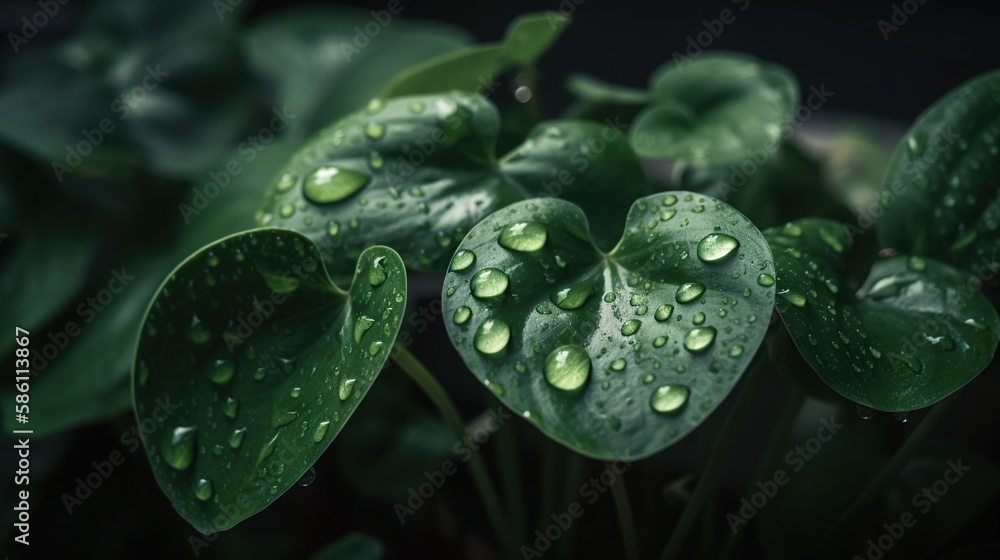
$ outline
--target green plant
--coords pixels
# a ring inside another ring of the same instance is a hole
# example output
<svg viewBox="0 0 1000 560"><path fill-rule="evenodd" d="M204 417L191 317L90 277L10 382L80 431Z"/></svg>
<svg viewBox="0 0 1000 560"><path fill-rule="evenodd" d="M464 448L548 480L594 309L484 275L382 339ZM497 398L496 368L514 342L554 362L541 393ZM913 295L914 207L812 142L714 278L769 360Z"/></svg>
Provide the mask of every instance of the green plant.
<svg viewBox="0 0 1000 560"><path fill-rule="evenodd" d="M264 23L246 41L255 65L280 75L284 99L306 98L283 139L261 154L273 175L230 173L231 186L216 198L196 190L179 212L192 224L166 256L144 257L139 282L103 320L113 342L86 339L107 364L72 364L92 353L76 349L35 389L50 410L34 429L52 433L132 407L140 425L164 398L180 406L141 438L156 480L179 514L204 535L224 531L266 508L303 478L348 423L391 362L408 375L438 410L451 434L429 420L444 443L467 441L472 430L439 380L408 349L414 338L406 331L408 274L440 283L440 315L454 350L471 373L545 451L546 469L571 469L580 458L639 465L698 430L709 436L693 474L666 487L665 498L678 503L666 541L640 544L625 483L610 483L627 558L662 550L662 558L680 558L702 516L704 554L732 554L750 517L717 512L716 492L731 449L769 375L780 372L790 389L751 482L794 486L760 509L758 541L772 557L850 555L864 548L865 512L897 520L911 494L940 476L953 457L977 457L969 475L941 530L901 542L902 551L941 546L996 498L998 470L989 460L952 442L922 444L957 392L991 365L1000 336L1000 318L985 291L995 284L1000 168L1000 71L990 72L959 86L917 119L867 193L880 209L874 233L845 221L852 213L823 195L774 210L787 185L819 180L819 164L786 133L800 100L798 84L786 69L739 53L710 52L682 67L668 62L652 76L648 93L577 76L569 84L579 100L561 119L541 121L536 61L567 27L570 18L536 13L516 20L501 43L458 47L465 38L441 35L379 77L350 77L357 67L331 69L347 83L364 82L373 98L348 95L350 110L309 94L287 61L325 62L309 41L324 34L313 13L303 12L281 24ZM809 470L778 483L776 466L789 448L789 432L807 396L869 417L877 410L907 421L915 410L933 407L901 443L897 425L868 429L856 442L835 437ZM497 433L502 458L492 473L481 453L469 451L470 471L500 549L509 557L541 555L528 521L513 429ZM4 293L47 293L49 306L4 309L13 318L52 319L73 295L88 262L82 258L62 264L68 272L57 282L26 273L4 277ZM75 255L87 255L101 230L87 222L73 228L39 226L18 259L28 259L72 241ZM483 76L517 70L534 96L501 111L480 92ZM159 161L154 188L166 189L188 160L183 153L157 160L152 142L123 148L124 174L145 157ZM720 189L720 178L758 151L765 159L740 188ZM325 553L379 557L379 545L354 534ZM642 161L669 160L674 167L668 186L649 180ZM733 533L717 544L711 538L715 516L725 517ZM848 471L832 497L815 488ZM63 140L23 147L50 155ZM543 519L561 507L550 495L541 506ZM806 516L799 515L824 498L835 503ZM340 25L357 14L323 14ZM844 465L859 448L864 466ZM371 65L394 56L369 51ZM132 363L130 380L120 377L122 361ZM555 485L558 475L547 471L540 486ZM134 354L113 350L134 339ZM731 408L722 405L733 389L738 393ZM308 40L293 42L284 25Z"/></svg>

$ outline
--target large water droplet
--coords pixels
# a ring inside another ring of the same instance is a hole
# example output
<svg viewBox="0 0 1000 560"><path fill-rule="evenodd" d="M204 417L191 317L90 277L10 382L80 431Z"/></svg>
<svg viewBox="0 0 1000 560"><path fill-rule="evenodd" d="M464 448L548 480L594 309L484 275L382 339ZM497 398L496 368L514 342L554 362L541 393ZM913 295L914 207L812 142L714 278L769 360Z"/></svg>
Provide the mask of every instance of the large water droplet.
<svg viewBox="0 0 1000 560"><path fill-rule="evenodd" d="M373 260L369 273L369 282L371 286L376 287L381 285L387 280L387 273L384 262L387 257L379 256Z"/></svg>
<svg viewBox="0 0 1000 560"><path fill-rule="evenodd" d="M325 436L331 423L328 419L319 423L313 431L312 438L315 443L320 443Z"/></svg>
<svg viewBox="0 0 1000 560"><path fill-rule="evenodd" d="M497 319L490 319L483 322L476 331L473 342L475 349L481 353L490 355L498 353L504 350L510 338L510 328L504 321Z"/></svg>
<svg viewBox="0 0 1000 560"><path fill-rule="evenodd" d="M699 242L697 250L697 256L704 262L712 263L722 261L734 255L740 244L738 240L731 236L721 233L714 233L706 236Z"/></svg>
<svg viewBox="0 0 1000 560"><path fill-rule="evenodd" d="M299 413L295 411L276 411L271 420L272 427L279 427L287 425L294 421L298 417Z"/></svg>
<svg viewBox="0 0 1000 560"><path fill-rule="evenodd" d="M239 406L239 400L233 397L228 397L222 407L224 415L231 419L235 419L238 414Z"/></svg>
<svg viewBox="0 0 1000 560"><path fill-rule="evenodd" d="M703 295L706 289L705 286L699 283L686 283L677 288L675 296L678 303L688 303L697 299Z"/></svg>
<svg viewBox="0 0 1000 560"><path fill-rule="evenodd" d="M509 284L509 277L503 272L494 268L487 268L475 274L470 283L470 288L473 295L478 298L489 298L501 295L505 292Z"/></svg>
<svg viewBox="0 0 1000 560"><path fill-rule="evenodd" d="M450 267L450 271L459 271L467 269L474 263L476 258L474 253L472 251L464 250L460 250L454 254Z"/></svg>
<svg viewBox="0 0 1000 560"><path fill-rule="evenodd" d="M691 330L686 336L683 345L688 351L694 353L700 353L706 351L714 342L717 332L714 327L699 327Z"/></svg>
<svg viewBox="0 0 1000 560"><path fill-rule="evenodd" d="M553 303L561 309L566 310L573 310L578 309L584 305L590 297L594 295L595 291L591 283L584 283L576 284L556 291L551 294L550 298Z"/></svg>
<svg viewBox="0 0 1000 560"><path fill-rule="evenodd" d="M231 358L226 357L215 360L211 365L210 372L210 379L217 384L226 384L231 380L236 370L236 362Z"/></svg>
<svg viewBox="0 0 1000 560"><path fill-rule="evenodd" d="M210 479L201 478L196 482L194 493L197 498L202 501L207 501L212 497L213 491L213 485Z"/></svg>
<svg viewBox="0 0 1000 560"><path fill-rule="evenodd" d="M354 339L356 343L360 343L364 334L375 324L375 320L365 316L360 316L356 321L354 327Z"/></svg>
<svg viewBox="0 0 1000 560"><path fill-rule="evenodd" d="M369 138L374 139L378 139L382 138L385 132L385 125L377 122L373 122L366 125L365 129L365 133Z"/></svg>
<svg viewBox="0 0 1000 560"><path fill-rule="evenodd" d="M639 329L641 325L641 320L634 319L626 322L622 324L620 331L623 336L630 336L635 334Z"/></svg>
<svg viewBox="0 0 1000 560"><path fill-rule="evenodd" d="M341 378L338 390L338 396L341 401L346 401L350 396L353 390L353 387L357 379L346 377Z"/></svg>
<svg viewBox="0 0 1000 560"><path fill-rule="evenodd" d="M549 384L561 390L572 391L580 388L588 381L591 365L590 357L583 348L573 345L566 345L553 350L546 359L543 368L545 377Z"/></svg>
<svg viewBox="0 0 1000 560"><path fill-rule="evenodd" d="M874 410L871 408L857 403L856 408L857 415L862 419L865 420L871 419L874 415Z"/></svg>
<svg viewBox="0 0 1000 560"><path fill-rule="evenodd" d="M800 308L804 308L807 303L806 297L801 293L791 290L781 290L778 294L793 305Z"/></svg>
<svg viewBox="0 0 1000 560"><path fill-rule="evenodd" d="M765 273L763 273L758 276L757 281L758 284L764 287L769 287L774 285L775 281L774 277Z"/></svg>
<svg viewBox="0 0 1000 560"><path fill-rule="evenodd" d="M354 194L366 185L369 180L368 176L347 169L343 169L335 166L324 166L315 170L308 175L303 184L303 194L310 201L317 204L328 204L338 202Z"/></svg>
<svg viewBox="0 0 1000 560"><path fill-rule="evenodd" d="M650 405L653 410L662 414L675 414L679 412L687 401L690 394L689 388L683 385L676 384L674 385L665 385L660 387L653 392L650 399Z"/></svg>
<svg viewBox="0 0 1000 560"><path fill-rule="evenodd" d="M926 261L922 258L917 256L913 256L908 259L908 268L914 271L920 272L926 270Z"/></svg>
<svg viewBox="0 0 1000 560"><path fill-rule="evenodd" d="M310 467L299 479L296 484L303 487L308 487L315 481L316 475L316 471L314 467Z"/></svg>
<svg viewBox="0 0 1000 560"><path fill-rule="evenodd" d="M237 449L241 447L247 431L247 427L243 427L235 430L231 433L228 439L229 444L233 449Z"/></svg>
<svg viewBox="0 0 1000 560"><path fill-rule="evenodd" d="M189 467L194 460L197 435L197 427L179 427L174 429L169 436L163 443L161 449L161 453L165 461L173 468L179 470L183 470Z"/></svg>
<svg viewBox="0 0 1000 560"><path fill-rule="evenodd" d="M546 229L544 225L534 222L517 222L509 225L503 228L498 238L498 243L503 247L512 250L523 252L530 252L539 250L544 246L547 235Z"/></svg>
<svg viewBox="0 0 1000 560"><path fill-rule="evenodd" d="M654 314L655 321L661 322L667 320L672 314L674 307L668 303L657 308Z"/></svg>

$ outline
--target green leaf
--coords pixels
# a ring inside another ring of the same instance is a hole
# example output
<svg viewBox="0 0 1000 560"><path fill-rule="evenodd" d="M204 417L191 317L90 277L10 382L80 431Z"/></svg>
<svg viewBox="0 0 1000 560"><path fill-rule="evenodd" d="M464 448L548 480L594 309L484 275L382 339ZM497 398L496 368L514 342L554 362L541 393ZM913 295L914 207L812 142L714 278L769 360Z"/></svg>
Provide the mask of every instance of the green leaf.
<svg viewBox="0 0 1000 560"><path fill-rule="evenodd" d="M443 271L456 245L481 218L513 202L550 193L581 202L592 215L599 241L610 246L621 231L621 221L604 217L624 214L633 198L650 192L638 160L616 128L586 122L554 121L540 124L519 147L498 161L493 148L500 127L497 111L484 97L454 92L448 95L399 98L384 102L375 99L369 106L328 128L294 157L269 192L258 218L259 225L279 225L305 233L326 251L328 267L335 276L350 269L358 253L366 246L383 243L399 251L407 265L416 270Z"/></svg>
<svg viewBox="0 0 1000 560"><path fill-rule="evenodd" d="M382 544L374 538L363 533L355 532L347 535L328 545L310 557L310 560L379 560L383 557L384 551Z"/></svg>
<svg viewBox="0 0 1000 560"><path fill-rule="evenodd" d="M727 164L741 162L760 150L770 154L777 149L799 99L798 85L793 75L781 66L765 63L752 56L735 53L708 53L682 67L672 62L665 64L651 77L650 92L659 100L638 116L630 131L633 146L641 156Z"/></svg>
<svg viewBox="0 0 1000 560"><path fill-rule="evenodd" d="M645 197L632 204L623 238L611 253L601 253L589 238L587 220L579 208L563 200L539 199L517 203L486 218L468 234L454 257L445 280L444 309L449 336L471 371L509 407L535 424L544 434L580 453L596 458L643 457L664 449L697 427L726 398L762 342L774 302L774 288L758 285L758 274L773 274L770 251L760 232L737 210L710 197L679 191Z"/></svg>
<svg viewBox="0 0 1000 560"><path fill-rule="evenodd" d="M930 258L900 256L876 261L860 288L849 283L850 236L842 224L828 220L805 219L765 231L778 270L778 310L799 351L828 386L854 402L882 411L907 411L932 405L969 382L989 364L1000 339L1000 319L990 302L982 294L969 288L969 275Z"/></svg>
<svg viewBox="0 0 1000 560"><path fill-rule="evenodd" d="M976 269L995 260L995 254L1000 248L1000 138L1000 71L993 71L973 79L948 94L920 116L895 151L882 184L881 201L886 210L877 223L878 238L884 247L891 247L902 253L928 255L967 269Z"/></svg>
<svg viewBox="0 0 1000 560"><path fill-rule="evenodd" d="M520 16L511 23L502 42L476 45L437 57L399 74L383 91L380 97L384 99L407 95L414 95L453 90L483 93L484 85L492 88L492 81L510 68L533 66L538 58L547 51L571 21L570 17L550 12L545 14L527 14Z"/></svg>
<svg viewBox="0 0 1000 560"><path fill-rule="evenodd" d="M405 301L406 275L399 257L390 249L375 246L361 254L350 291L343 292L327 278L318 249L304 236L288 230L266 229L241 233L208 245L179 266L161 287L146 316L136 349L133 384L136 417L141 424L154 417L157 426L144 434L144 444L160 486L181 515L202 532L223 531L266 507L293 484L317 460L357 407L384 364L399 327ZM156 411L177 407L164 416Z"/></svg>
<svg viewBox="0 0 1000 560"><path fill-rule="evenodd" d="M412 66L469 44L468 34L447 24L407 20L394 15L374 38L361 30L373 27L373 16L365 11L325 6L290 8L255 23L244 36L250 66L274 81L279 105L285 105L297 115L291 126L294 130L309 134L364 105L394 76Z"/></svg>

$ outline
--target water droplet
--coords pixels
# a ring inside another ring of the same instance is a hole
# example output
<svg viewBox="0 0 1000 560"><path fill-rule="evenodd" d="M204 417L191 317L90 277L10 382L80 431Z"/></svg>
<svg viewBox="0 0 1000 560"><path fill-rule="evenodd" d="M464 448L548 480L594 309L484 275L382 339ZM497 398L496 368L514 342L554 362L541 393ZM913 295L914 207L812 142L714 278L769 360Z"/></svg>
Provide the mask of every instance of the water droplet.
<svg viewBox="0 0 1000 560"><path fill-rule="evenodd" d="M170 435L163 443L161 449L161 454L168 465L177 470L183 470L189 467L193 461L195 454L197 431L197 427L178 427L173 430Z"/></svg>
<svg viewBox="0 0 1000 560"><path fill-rule="evenodd" d="M680 411L689 398L690 392L689 388L683 385L665 385L660 387L653 392L650 399L650 405L653 410L662 414L675 414Z"/></svg>
<svg viewBox="0 0 1000 560"><path fill-rule="evenodd" d="M476 257L472 251L464 250L459 250L453 257L450 268L451 271L459 271L467 269L474 264Z"/></svg>
<svg viewBox="0 0 1000 560"><path fill-rule="evenodd" d="M874 409L862 405L857 403L856 408L857 415L862 419L867 420L871 419L874 415Z"/></svg>
<svg viewBox="0 0 1000 560"><path fill-rule="evenodd" d="M236 361L229 357L225 357L216 360L212 363L210 373L210 379L217 384L226 384L231 380L236 370Z"/></svg>
<svg viewBox="0 0 1000 560"><path fill-rule="evenodd" d="M774 277L768 274L764 273L759 275L757 279L757 283L762 286L767 287L774 285L775 281Z"/></svg>
<svg viewBox="0 0 1000 560"><path fill-rule="evenodd" d="M531 252L539 250L544 246L547 236L546 229L544 225L534 222L517 222L509 225L503 228L498 238L498 243L503 247L512 250L523 252Z"/></svg>
<svg viewBox="0 0 1000 560"><path fill-rule="evenodd" d="M731 357L735 357L740 356L743 352L743 347L738 345L735 345L730 348L729 354Z"/></svg>
<svg viewBox="0 0 1000 560"><path fill-rule="evenodd" d="M622 324L620 331L623 336L630 336L636 333L639 329L641 325L641 321L634 319L626 322Z"/></svg>
<svg viewBox="0 0 1000 560"><path fill-rule="evenodd" d="M310 201L316 204L328 204L341 201L356 193L368 183L370 177L353 171L333 166L324 166L315 170L308 175L303 184L303 194Z"/></svg>
<svg viewBox="0 0 1000 560"><path fill-rule="evenodd" d="M279 213L283 218L289 218L294 214L295 210L294 206L290 204L285 204L280 208Z"/></svg>
<svg viewBox="0 0 1000 560"><path fill-rule="evenodd" d="M384 106L384 101L379 98L372 98L366 107L366 112L370 115L378 113Z"/></svg>
<svg viewBox="0 0 1000 560"><path fill-rule="evenodd" d="M338 390L338 396L341 401L346 401L350 396L353 390L353 387L357 379L346 377L341 378Z"/></svg>
<svg viewBox="0 0 1000 560"><path fill-rule="evenodd" d="M467 306L461 306L454 311L453 318L453 322L459 325L464 324L470 318L472 313L471 309Z"/></svg>
<svg viewBox="0 0 1000 560"><path fill-rule="evenodd" d="M591 366L590 357L583 348L573 345L566 345L553 350L546 359L543 368L545 377L548 383L556 388L567 391L574 391L584 386L588 380Z"/></svg>
<svg viewBox="0 0 1000 560"><path fill-rule="evenodd" d="M778 294L786 300L795 306L800 308L804 308L807 303L806 297L800 293L790 290L781 290Z"/></svg>
<svg viewBox="0 0 1000 560"><path fill-rule="evenodd" d="M354 327L354 341L359 344L363 336L374 324L375 320L365 316L361 316L356 321Z"/></svg>
<svg viewBox="0 0 1000 560"><path fill-rule="evenodd" d="M310 467L299 479L296 484L302 487L307 487L311 485L315 480L316 476L316 471L314 467Z"/></svg>
<svg viewBox="0 0 1000 560"><path fill-rule="evenodd" d="M262 446L260 451L258 455L257 462L258 465L272 455L275 449L276 445L276 441L278 437L279 433L275 433L270 440L269 440Z"/></svg>
<svg viewBox="0 0 1000 560"><path fill-rule="evenodd" d="M235 430L231 433L228 439L228 442L231 448L236 449L240 448L246 435L247 430L246 426Z"/></svg>
<svg viewBox="0 0 1000 560"><path fill-rule="evenodd" d="M672 314L674 307L668 303L657 308L654 314L655 320L659 322L666 321Z"/></svg>
<svg viewBox="0 0 1000 560"><path fill-rule="evenodd" d="M385 126L381 123L373 122L366 125L365 129L365 133L369 138L374 139L381 139L385 132Z"/></svg>
<svg viewBox="0 0 1000 560"><path fill-rule="evenodd" d="M276 187L279 192L283 192L290 189L294 186L295 182L295 177L287 173L282 175L277 184Z"/></svg>
<svg viewBox="0 0 1000 560"><path fill-rule="evenodd" d="M196 344L203 344L207 342L211 339L211 329L196 315L194 315L187 331L187 338Z"/></svg>
<svg viewBox="0 0 1000 560"><path fill-rule="evenodd" d="M614 371L620 371L624 369L626 365L626 361L621 358L616 358L611 364L611 369Z"/></svg>
<svg viewBox="0 0 1000 560"><path fill-rule="evenodd" d="M963 323L972 327L977 330L981 332L986 331L988 327L986 325L975 319L970 318L964 321Z"/></svg>
<svg viewBox="0 0 1000 560"><path fill-rule="evenodd" d="M227 397L226 401L223 405L222 408L224 415L231 419L235 419L237 417L239 408L239 402L237 398L231 397Z"/></svg>
<svg viewBox="0 0 1000 560"><path fill-rule="evenodd" d="M295 411L277 411L273 416L271 421L272 427L279 427L287 425L293 422L298 417L299 413Z"/></svg>
<svg viewBox="0 0 1000 560"><path fill-rule="evenodd" d="M326 434L331 423L328 419L319 423L313 431L312 438L315 443L320 443L324 438Z"/></svg>
<svg viewBox="0 0 1000 560"><path fill-rule="evenodd" d="M677 303L688 303L697 299L703 295L706 289L705 286L699 283L686 283L678 287L675 295Z"/></svg>
<svg viewBox="0 0 1000 560"><path fill-rule="evenodd" d="M839 237L835 233L831 232L825 228L819 228L819 234L823 241L837 253L842 253L844 248Z"/></svg>
<svg viewBox="0 0 1000 560"><path fill-rule="evenodd" d="M369 349L369 355L376 356L381 350L383 346L383 341L375 341L370 344Z"/></svg>
<svg viewBox="0 0 1000 560"><path fill-rule="evenodd" d="M505 292L509 284L509 277L503 272L494 268L486 268L476 274L472 279L470 283L471 293L478 298L489 298L501 295Z"/></svg>
<svg viewBox="0 0 1000 560"><path fill-rule="evenodd" d="M418 102L413 102L409 107L410 111L416 114L422 113L425 109L425 104Z"/></svg>
<svg viewBox="0 0 1000 560"><path fill-rule="evenodd" d="M550 297L551 301L559 308L565 310L573 310L578 309L584 305L595 293L593 286L589 283L581 283L558 290L552 293Z"/></svg>
<svg viewBox="0 0 1000 560"><path fill-rule="evenodd" d="M481 353L489 355L495 354L503 351L506 347L510 338L510 328L504 321L497 319L490 319L483 322L476 331L473 342L475 349Z"/></svg>
<svg viewBox="0 0 1000 560"><path fill-rule="evenodd" d="M901 423L905 423L909 421L911 417L912 413L909 411L905 411L901 412L897 412L894 414L894 418Z"/></svg>
<svg viewBox="0 0 1000 560"><path fill-rule="evenodd" d="M376 287L382 285L387 279L387 273L384 262L386 258L385 256L377 256L372 263L369 272L369 282L371 286Z"/></svg>
<svg viewBox="0 0 1000 560"><path fill-rule="evenodd" d="M675 195L668 195L663 199L662 204L664 206L671 206L677 203L678 199Z"/></svg>
<svg viewBox="0 0 1000 560"><path fill-rule="evenodd" d="M713 233L704 237L699 243L697 249L697 257L704 262L711 263L723 261L735 254L740 245L739 241L733 237L722 233Z"/></svg>
<svg viewBox="0 0 1000 560"><path fill-rule="evenodd" d="M707 350L714 342L717 332L714 327L700 327L691 330L686 336L684 342L685 349L692 353L701 353Z"/></svg>
<svg viewBox="0 0 1000 560"><path fill-rule="evenodd" d="M617 300L616 299L616 294L612 292L609 292L604 295L603 300L607 303L612 303Z"/></svg>
<svg viewBox="0 0 1000 560"><path fill-rule="evenodd" d="M660 336L653 340L653 345L655 348L659 348L665 345L667 341L667 338L663 336Z"/></svg>
<svg viewBox="0 0 1000 560"><path fill-rule="evenodd" d="M211 480L202 478L197 481L194 492L197 498L202 501L206 501L210 499L213 493L213 485Z"/></svg>
<svg viewBox="0 0 1000 560"><path fill-rule="evenodd" d="M907 263L909 268L914 271L924 271L926 267L926 262L923 258L915 256L909 258Z"/></svg>
<svg viewBox="0 0 1000 560"><path fill-rule="evenodd" d="M698 312L693 315L692 319L692 323L696 325L700 325L704 323L706 319L706 315L702 312Z"/></svg>

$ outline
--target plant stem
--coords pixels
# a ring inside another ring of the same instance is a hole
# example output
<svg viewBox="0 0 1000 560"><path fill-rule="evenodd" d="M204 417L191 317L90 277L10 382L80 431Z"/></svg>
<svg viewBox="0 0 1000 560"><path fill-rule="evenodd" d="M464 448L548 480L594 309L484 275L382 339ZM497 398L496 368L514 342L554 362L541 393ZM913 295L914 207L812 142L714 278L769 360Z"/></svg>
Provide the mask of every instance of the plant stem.
<svg viewBox="0 0 1000 560"><path fill-rule="evenodd" d="M496 434L500 467L500 480L505 496L507 510L510 516L513 532L512 536L518 538L524 535L525 525L525 513L519 456L517 443L514 432L515 426L511 425L505 429L499 430Z"/></svg>
<svg viewBox="0 0 1000 560"><path fill-rule="evenodd" d="M717 484L725 465L724 460L730 448L737 431L741 427L743 418L748 411L751 403L765 377L765 373L769 370L769 363L766 357L766 348L761 347L754 359L755 363L745 379L744 383L716 441L707 463L701 474L697 485L689 501L675 527L661 556L661 560L671 560L677 558L686 537L706 500Z"/></svg>
<svg viewBox="0 0 1000 560"><path fill-rule="evenodd" d="M619 475L615 483L611 485L612 494L616 508L623 541L625 560L639 560L638 542L636 533L636 529L626 486L623 474ZM606 469L611 470L612 464L605 461L604 465Z"/></svg>
<svg viewBox="0 0 1000 560"><path fill-rule="evenodd" d="M465 425L456 407L444 389L420 361L401 345L394 344L393 359L403 370L423 391L436 407L456 437L461 440L467 437ZM506 549L508 557L516 558L518 549L513 540L513 535L509 530L491 479L481 456L477 453L472 453L469 460L474 483L479 493L498 538Z"/></svg>
<svg viewBox="0 0 1000 560"><path fill-rule="evenodd" d="M945 412L957 398L957 391L934 406L888 462L883 467L879 473L857 498L815 542L812 549L821 550L829 543L837 542L854 523L865 518L864 512L871 510L875 503L884 493L888 485L893 482L924 441Z"/></svg>
<svg viewBox="0 0 1000 560"><path fill-rule="evenodd" d="M794 425L806 396L805 392L799 387L793 383L785 400L785 406L775 426L772 430L770 438L754 472L744 496L749 496L756 490L755 483L765 477L786 447L790 433ZM745 529L734 534L729 532L722 545L718 558L725 559L731 556L742 537L747 532Z"/></svg>

